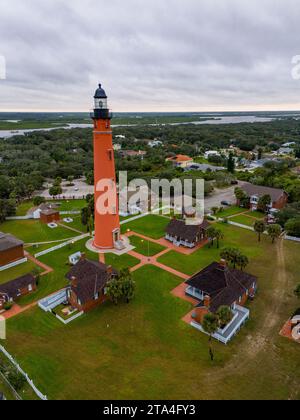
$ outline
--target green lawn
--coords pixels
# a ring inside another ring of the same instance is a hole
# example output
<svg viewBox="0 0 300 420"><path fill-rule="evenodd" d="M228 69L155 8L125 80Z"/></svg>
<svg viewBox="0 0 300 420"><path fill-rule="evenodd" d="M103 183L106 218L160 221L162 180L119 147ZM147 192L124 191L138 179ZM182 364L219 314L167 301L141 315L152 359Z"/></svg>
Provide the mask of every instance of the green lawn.
<svg viewBox="0 0 300 420"><path fill-rule="evenodd" d="M33 262L29 261L28 262L21 264L17 266L0 272L0 284L2 284L15 279L22 276L30 273L34 270L39 269Z"/></svg>
<svg viewBox="0 0 300 420"><path fill-rule="evenodd" d="M245 215L240 215L238 216L237 216L230 218L230 221L244 225L251 227L253 227L256 220L256 219L249 217Z"/></svg>
<svg viewBox="0 0 300 420"><path fill-rule="evenodd" d="M70 269L68 261L69 256L79 251L84 252L89 259L98 260L99 258L98 254L92 252L86 249L85 245L87 241L87 237L71 246L67 246L38 258L40 261L53 268L54 272L40 278L40 280L37 291L20 299L19 301L20 305L27 305L33 302L49 295L57 291L66 286L68 282L65 276ZM126 254L122 256L116 256L112 254L106 254L106 264L111 265L116 269L120 270L123 268L132 267L138 264L140 262L135 258Z"/></svg>
<svg viewBox="0 0 300 420"><path fill-rule="evenodd" d="M167 226L171 221L166 218L155 215L150 215L143 217L132 222L127 223L122 226L122 232L125 233L128 229L135 232L149 237L155 239L159 239L165 235L165 231Z"/></svg>
<svg viewBox="0 0 300 420"><path fill-rule="evenodd" d="M76 199L74 200L66 200L54 201L50 201L51 204L58 203L56 204L60 204L58 208L60 212L61 211L80 211L82 208L87 206L87 204L86 200L82 199Z"/></svg>
<svg viewBox="0 0 300 420"><path fill-rule="evenodd" d="M250 211L246 213L245 214L245 215L258 219L264 219L266 215L264 213L257 211Z"/></svg>
<svg viewBox="0 0 300 420"><path fill-rule="evenodd" d="M80 199L77 199L73 200L68 200L54 201L50 201L48 202L52 204L56 203L60 204L59 209L61 211L80 211L81 209L87 205L87 204L86 200ZM16 216L25 216L30 209L34 207L33 200L29 200L22 202L17 208Z"/></svg>
<svg viewBox="0 0 300 420"><path fill-rule="evenodd" d="M189 275L191 275L202 269L213 261L219 261L221 249L227 247L237 247L243 251L249 258L249 259L254 258L262 254L265 249L265 243L258 243L256 235L252 232L221 223L219 223L218 227L223 230L225 239L220 242L220 249L217 249L216 245L211 249L208 245L192 254L187 256L174 251L168 253L159 258L159 262L164 264Z"/></svg>
<svg viewBox="0 0 300 420"><path fill-rule="evenodd" d="M63 216L62 219L61 224L67 227L71 227L72 228L80 231L83 233L87 233L87 226L84 226L81 222L81 216L76 216L72 215L69 217L73 219L73 222L69 223L64 222L63 219L63 218L67 218L69 216Z"/></svg>
<svg viewBox="0 0 300 420"><path fill-rule="evenodd" d="M30 220L18 220L14 221L8 221L0 224L0 231L11 234L22 240L26 243L33 243L44 242L57 241L77 236L76 232L72 232L72 231L63 227L58 227L54 229L49 228L46 224L41 223L40 221Z"/></svg>
<svg viewBox="0 0 300 420"><path fill-rule="evenodd" d="M130 239L130 243L135 247L135 251L142 255L147 256L154 256L166 249L162 246L153 242L144 240L139 237L135 236L131 236Z"/></svg>
<svg viewBox="0 0 300 420"><path fill-rule="evenodd" d="M217 216L219 218L224 218L228 217L245 212L248 210L235 206L230 206L232 207L225 208L224 211L217 213L216 217Z"/></svg>
<svg viewBox="0 0 300 420"><path fill-rule="evenodd" d="M28 200L30 201L25 201L23 202L17 207L16 216L26 216L27 212L32 208L34 207L34 205L32 200Z"/></svg>
<svg viewBox="0 0 300 420"><path fill-rule="evenodd" d="M270 255L276 255L276 247L265 238L259 246L251 232L224 226L230 244L237 244L251 254L251 263L247 270L259 277L259 292L254 302L250 303L251 319L232 342L227 346L214 342L215 362L211 364L208 354L208 338L180 320L191 308L191 304L172 296L170 292L181 280L153 266L146 266L133 274L137 285L136 297L132 303L116 305L107 303L65 327L51 315L34 308L8 321L8 339L4 343L34 380L38 387L52 399L222 399L234 400L239 399L300 399L300 379L299 374L300 358L299 345L279 336L279 330L299 303L291 292L299 280L298 269L300 262L299 244L285 242L284 248L287 270L287 281L277 275L282 266L275 257L273 264L269 264ZM76 369L70 360L76 360Z"/></svg>
<svg viewBox="0 0 300 420"><path fill-rule="evenodd" d="M41 245L36 245L26 246L26 251L30 253L32 255L34 255L38 253L51 248L55 246L60 244L62 242L58 242L54 243L50 243Z"/></svg>

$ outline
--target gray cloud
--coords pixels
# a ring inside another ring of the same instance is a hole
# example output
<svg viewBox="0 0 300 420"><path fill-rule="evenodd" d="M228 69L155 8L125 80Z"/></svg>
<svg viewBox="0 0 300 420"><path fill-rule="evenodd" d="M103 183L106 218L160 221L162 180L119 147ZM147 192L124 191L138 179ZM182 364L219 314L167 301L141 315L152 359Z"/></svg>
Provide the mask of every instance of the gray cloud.
<svg viewBox="0 0 300 420"><path fill-rule="evenodd" d="M93 92L98 81L102 81L109 94L111 106L115 111L164 110L178 111L193 110L300 109L300 82L291 78L291 58L300 53L300 6L298 0L253 0L249 2L238 0L138 0L109 0L68 1L64 0L0 0L0 55L5 55L7 63L7 81L0 80L0 110L88 110L91 105Z"/></svg>

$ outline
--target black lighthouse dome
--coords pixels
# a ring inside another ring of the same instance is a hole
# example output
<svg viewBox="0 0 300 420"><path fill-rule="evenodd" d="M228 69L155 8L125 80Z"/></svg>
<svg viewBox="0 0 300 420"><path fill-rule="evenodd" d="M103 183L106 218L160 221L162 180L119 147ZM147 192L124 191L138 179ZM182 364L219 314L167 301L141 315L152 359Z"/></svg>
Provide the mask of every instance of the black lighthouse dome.
<svg viewBox="0 0 300 420"><path fill-rule="evenodd" d="M106 93L102 87L100 83L99 86L95 93L95 94L94 98L97 99L107 99L107 97Z"/></svg>

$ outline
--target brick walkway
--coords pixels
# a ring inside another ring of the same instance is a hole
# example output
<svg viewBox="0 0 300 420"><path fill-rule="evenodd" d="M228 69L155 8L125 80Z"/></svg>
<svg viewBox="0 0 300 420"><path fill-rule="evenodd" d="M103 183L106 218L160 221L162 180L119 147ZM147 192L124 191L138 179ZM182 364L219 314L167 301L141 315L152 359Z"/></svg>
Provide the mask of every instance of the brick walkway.
<svg viewBox="0 0 300 420"><path fill-rule="evenodd" d="M149 258L136 252L137 251L130 251L128 254L137 259L141 262L140 263L131 269L131 273L136 271L140 268L146 265L153 265L176 276L185 280L187 280L190 276L187 275L172 268L158 262L157 260L162 256L170 252L172 250L168 248L154 256L150 257ZM138 236L144 239L152 241L152 242L156 242L157 241L151 240L145 236L141 235ZM132 234L129 236L133 236Z"/></svg>
<svg viewBox="0 0 300 420"><path fill-rule="evenodd" d="M25 252L25 256L31 261L38 266L44 270L40 275L43 276L50 273L54 271L53 268L50 267L45 264L44 264L38 260L30 254L27 252Z"/></svg>
<svg viewBox="0 0 300 420"><path fill-rule="evenodd" d="M136 236L140 238L160 245L166 248L170 251L172 250L185 255L191 255L208 244L209 240L206 240L202 242L196 247L192 249L182 247L178 247L173 244L164 238L161 238L157 240L153 239L141 234L136 233L131 231L126 233L126 236L130 238L132 236Z"/></svg>
<svg viewBox="0 0 300 420"><path fill-rule="evenodd" d="M173 296L177 297L186 301L190 303L195 307L199 302L195 299L191 297L186 295L185 291L187 286L186 285L185 283L182 283L171 292ZM183 319L181 320L190 325L193 320L193 318L192 316L194 312L194 309L192 310L182 318Z"/></svg>
<svg viewBox="0 0 300 420"><path fill-rule="evenodd" d="M103 263L104 265L105 263L105 254L101 254L100 252L99 257L99 262Z"/></svg>
<svg viewBox="0 0 300 420"><path fill-rule="evenodd" d="M37 305L37 302L32 303L32 304L22 307L16 304L14 304L12 308L8 311L5 312L1 314L6 320L16 316L20 314Z"/></svg>

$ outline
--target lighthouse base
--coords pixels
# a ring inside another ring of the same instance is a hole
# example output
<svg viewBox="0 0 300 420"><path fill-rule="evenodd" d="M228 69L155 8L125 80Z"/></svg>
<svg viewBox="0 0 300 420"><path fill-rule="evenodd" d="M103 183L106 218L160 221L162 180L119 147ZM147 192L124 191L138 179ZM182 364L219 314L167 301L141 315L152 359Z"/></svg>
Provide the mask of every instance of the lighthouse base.
<svg viewBox="0 0 300 420"><path fill-rule="evenodd" d="M94 240L95 239L90 239L86 244L86 248L90 251L95 253L102 254L111 253L120 256L126 254L134 249L134 247L130 244L130 240L126 236L122 236L121 239L124 245L124 248L120 250L120 249L113 248L109 249L105 248L100 248L95 245Z"/></svg>

